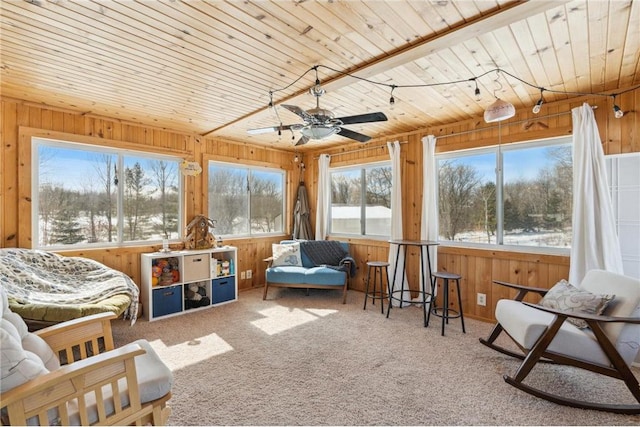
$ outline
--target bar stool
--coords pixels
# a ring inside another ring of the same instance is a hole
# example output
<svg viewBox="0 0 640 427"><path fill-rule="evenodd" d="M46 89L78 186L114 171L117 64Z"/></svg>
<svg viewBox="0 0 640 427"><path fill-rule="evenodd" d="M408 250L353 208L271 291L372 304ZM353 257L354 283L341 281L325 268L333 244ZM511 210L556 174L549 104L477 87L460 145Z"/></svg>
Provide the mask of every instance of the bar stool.
<svg viewBox="0 0 640 427"><path fill-rule="evenodd" d="M372 299L372 304L375 305L375 300L377 299L382 300L387 298L383 285L383 277L386 277L387 289L389 285L388 270L389 263L382 261L368 261L367 264L368 268L367 272L365 297L363 309L366 309L367 301L368 297ZM373 288L372 292L369 292L371 270L373 269ZM379 282L380 288L378 292L377 288L378 282L377 277L378 272L380 276ZM384 314L384 304L381 300L380 304L382 313Z"/></svg>
<svg viewBox="0 0 640 427"><path fill-rule="evenodd" d="M461 320L463 334L466 333L465 329L461 296L459 283L461 276L457 274L448 272L432 272L432 294L434 294L438 279L441 279L443 283L443 305L442 312L438 314L438 309L434 300L433 306L431 309L431 313L436 316L442 318L442 326L441 335L444 336L445 324L449 324L449 319L459 317ZM449 292L449 280L455 280L456 283L458 304L458 311L449 307L449 300L448 296ZM450 315L451 311L454 315Z"/></svg>

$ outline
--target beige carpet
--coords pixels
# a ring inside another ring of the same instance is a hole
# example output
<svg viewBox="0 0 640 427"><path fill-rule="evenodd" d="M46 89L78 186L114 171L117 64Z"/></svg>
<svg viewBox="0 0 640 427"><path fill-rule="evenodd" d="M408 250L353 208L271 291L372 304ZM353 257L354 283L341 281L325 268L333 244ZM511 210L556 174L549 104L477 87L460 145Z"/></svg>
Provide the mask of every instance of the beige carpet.
<svg viewBox="0 0 640 427"><path fill-rule="evenodd" d="M440 318L433 318L429 328L423 328L421 308L413 307L392 310L389 320L379 312L379 305L362 308L364 294L350 290L347 305L341 304L341 292L312 290L308 297L302 289L272 289L268 301L262 301L262 289L240 292L240 301L149 323L141 319L132 327L123 320L113 325L116 344L121 345L138 338L148 339L174 373L171 425L639 425L640 416L626 416L570 408L553 404L526 394L505 383L501 375L514 372L517 362L480 344L477 338L486 336L493 325L466 319L467 334L462 334L459 320L452 320L443 338L440 334ZM633 398L622 382L563 367L545 365L535 369L536 381L556 390L567 390L579 397L585 390L618 402L633 403Z"/></svg>

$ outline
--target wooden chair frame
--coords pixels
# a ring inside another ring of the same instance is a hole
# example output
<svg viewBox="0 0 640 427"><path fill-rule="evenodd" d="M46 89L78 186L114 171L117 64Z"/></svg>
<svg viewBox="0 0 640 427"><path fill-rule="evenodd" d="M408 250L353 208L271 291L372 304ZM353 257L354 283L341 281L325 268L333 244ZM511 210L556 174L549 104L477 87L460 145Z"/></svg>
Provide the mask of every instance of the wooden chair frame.
<svg viewBox="0 0 640 427"><path fill-rule="evenodd" d="M524 359L524 355L512 351L503 347L496 345L494 342L504 330L498 321L491 332L487 339L480 338L479 341L484 345L506 355L520 359ZM542 297L546 295L549 289L521 285L500 281L496 281L492 281L497 284L517 290L518 292L514 299L516 301L522 302L528 293L531 292L538 294Z"/></svg>
<svg viewBox="0 0 640 427"><path fill-rule="evenodd" d="M524 302L523 304L556 315L554 320L540 337L534 346L528 351L522 348L526 356L513 377L505 375L503 380L519 389L535 396L560 404L583 409L592 409L624 414L640 414L640 387L638 381L602 328L601 323L618 322L640 324L640 318L616 317L581 314L552 309ZM553 394L537 389L523 383L524 380L534 367L543 357L560 364L572 366L618 379L623 381L638 403L629 405L601 403L582 401ZM611 367L575 359L567 356L549 351L548 348L562 325L569 317L584 320L592 330L601 348L611 363Z"/></svg>
<svg viewBox="0 0 640 427"><path fill-rule="evenodd" d="M337 290L342 288L342 303L346 305L348 287L350 283L350 276L349 272L351 267L351 261L345 261L345 265L347 269L345 281L342 286L334 285L304 284L300 283L299 284L293 283L284 283L270 282L266 280L263 293L263 300L266 300L269 287L276 287L291 288L306 289L308 294L310 289L322 289ZM269 257L262 260L266 263L265 269L272 267L273 257Z"/></svg>
<svg viewBox="0 0 640 427"><path fill-rule="evenodd" d="M69 363L56 370L38 377L1 395L2 406L7 408L8 420L2 419L12 425L26 425L29 418L36 417L39 425L49 425L53 409L57 417L56 421L62 425L69 425L71 421L69 407L75 407L81 424L89 425L89 412L86 399L91 395L95 396L95 409L98 419L95 424L106 425L141 425L145 424L165 425L171 410L166 403L171 397L170 393L157 400L141 404L134 358L146 352L137 344L133 343L114 350L114 346L110 321L116 317L113 313L101 313L58 324L35 332L48 343L56 355ZM114 396L126 396L129 403L123 406L120 398L104 399L103 386L110 386ZM112 411L107 410L104 400L110 400L113 407ZM126 384L126 391L121 387L123 380Z"/></svg>
<svg viewBox="0 0 640 427"><path fill-rule="evenodd" d="M504 380L509 384L525 392L552 402L563 405L584 409L591 409L624 414L640 414L640 387L638 381L616 348L602 328L602 324L614 322L640 324L640 318L620 317L615 317L563 311L544 307L521 301L530 290L543 295L549 290L538 288L534 288L497 281L495 283L520 290L515 299L527 306L553 314L555 318L529 351L514 341L525 354L518 354L493 344L502 331L508 334L498 322L486 340L480 339L481 343L504 354L518 358L523 359L514 376L504 375ZM584 401L554 394L535 388L523 382L537 363L546 361L575 367L622 380L639 404L613 404ZM567 318L583 319L592 330L601 348L610 361L611 367L576 359L569 356L547 350L549 346Z"/></svg>

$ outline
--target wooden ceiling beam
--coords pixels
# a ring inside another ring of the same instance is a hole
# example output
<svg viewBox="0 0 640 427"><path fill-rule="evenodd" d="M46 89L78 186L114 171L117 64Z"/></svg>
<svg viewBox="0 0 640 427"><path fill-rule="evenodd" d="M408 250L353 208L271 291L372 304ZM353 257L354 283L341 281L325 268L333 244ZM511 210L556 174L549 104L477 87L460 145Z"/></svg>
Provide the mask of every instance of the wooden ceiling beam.
<svg viewBox="0 0 640 427"><path fill-rule="evenodd" d="M528 0L526 1L515 1L476 19L459 25L416 44L411 44L383 57L348 71L352 75L367 79L392 69L479 36L495 29L505 27L519 21L567 3L572 0ZM348 76L340 74L334 77L322 81L322 85L325 90L334 91L353 83L354 79ZM202 134L202 136L206 136L265 111L269 107L262 107L254 111L224 125ZM306 89L275 101L273 103L295 103L295 99L307 93Z"/></svg>

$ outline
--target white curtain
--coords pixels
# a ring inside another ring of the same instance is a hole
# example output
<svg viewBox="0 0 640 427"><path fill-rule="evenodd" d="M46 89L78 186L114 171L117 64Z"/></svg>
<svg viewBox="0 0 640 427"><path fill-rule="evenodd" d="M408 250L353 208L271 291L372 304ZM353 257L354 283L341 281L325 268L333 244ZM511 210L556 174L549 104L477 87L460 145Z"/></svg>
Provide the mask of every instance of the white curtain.
<svg viewBox="0 0 640 427"><path fill-rule="evenodd" d="M327 154L320 154L318 162L319 168L318 185L316 224L315 240L325 240L327 235L330 204L330 183L329 168L331 157Z"/></svg>
<svg viewBox="0 0 640 427"><path fill-rule="evenodd" d="M579 285L587 271L594 269L602 269L617 273L623 274L622 258L616 228L611 199L608 188L605 160L600 137L592 108L585 102L581 107L572 109L573 131L573 217L572 222L573 232L570 263L569 282L575 285Z"/></svg>
<svg viewBox="0 0 640 427"><path fill-rule="evenodd" d="M391 206L391 240L399 240L403 239L402 219L402 201L400 159L400 145L398 141L387 143L390 155L392 171ZM405 290L401 295L399 291L394 297L400 298L404 301L410 301L411 297L407 280L402 268L404 265L404 248L401 248L398 256L398 245L390 245L388 261L390 265L389 272L389 280L392 290ZM395 283L393 280L396 269L396 261L398 264ZM399 306L398 301L392 300L393 306ZM404 288L402 288L402 282L404 276ZM410 303L404 303L403 305L410 305Z"/></svg>
<svg viewBox="0 0 640 427"><path fill-rule="evenodd" d="M438 241L438 221L437 198L437 175L435 154L436 140L435 136L429 135L422 138L423 148L423 194L422 205L421 228L421 240ZM429 249L430 253L431 269L433 273L437 270L437 247L432 245ZM426 265L425 263L420 279L420 285L422 288L422 277L425 277L425 285L430 287L430 279ZM425 290L430 293L430 288Z"/></svg>

